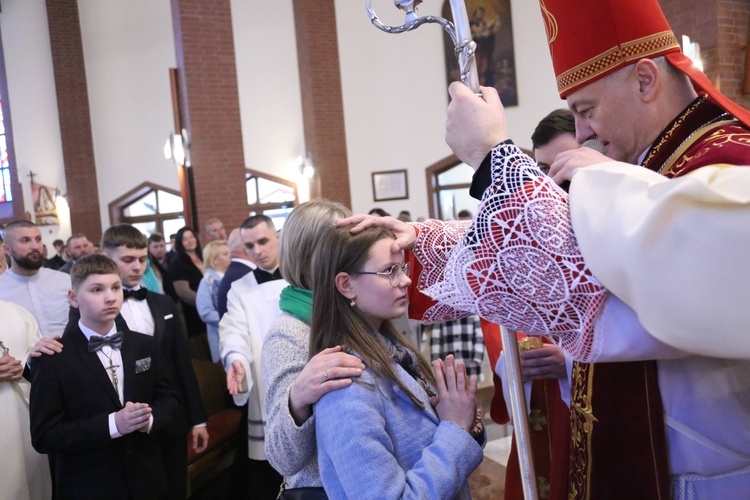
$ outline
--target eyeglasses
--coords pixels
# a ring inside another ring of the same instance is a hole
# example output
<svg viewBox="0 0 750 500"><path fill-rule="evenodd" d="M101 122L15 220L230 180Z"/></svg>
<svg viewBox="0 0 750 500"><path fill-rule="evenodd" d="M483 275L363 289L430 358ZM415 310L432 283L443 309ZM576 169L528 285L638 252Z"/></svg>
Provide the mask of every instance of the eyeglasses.
<svg viewBox="0 0 750 500"><path fill-rule="evenodd" d="M352 274L380 275L389 277L389 281L392 287L396 287L400 284L402 275L408 276L410 267L408 262L401 264L395 264L385 271L379 272L369 272L365 271L353 272Z"/></svg>

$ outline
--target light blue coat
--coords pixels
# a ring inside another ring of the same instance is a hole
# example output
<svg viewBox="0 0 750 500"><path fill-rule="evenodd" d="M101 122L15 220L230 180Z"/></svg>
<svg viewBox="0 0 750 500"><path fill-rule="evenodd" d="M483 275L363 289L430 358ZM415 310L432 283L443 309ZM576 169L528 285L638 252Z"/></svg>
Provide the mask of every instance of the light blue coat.
<svg viewBox="0 0 750 500"><path fill-rule="evenodd" d="M328 393L314 406L319 466L323 485L331 499L385 499L408 498L436 499L471 498L467 479L484 458L482 448L467 432L454 423L440 421L420 384L400 366L396 365L397 371L405 386L425 404L424 411L416 407L405 393L389 381L374 377L373 371L367 368L357 382L346 388Z"/></svg>

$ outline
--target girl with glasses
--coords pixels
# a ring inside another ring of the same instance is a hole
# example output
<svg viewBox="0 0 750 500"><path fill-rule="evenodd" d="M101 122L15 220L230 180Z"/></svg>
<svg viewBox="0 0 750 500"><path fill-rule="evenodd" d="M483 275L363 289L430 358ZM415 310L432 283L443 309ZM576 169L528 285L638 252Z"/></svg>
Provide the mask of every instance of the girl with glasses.
<svg viewBox="0 0 750 500"><path fill-rule="evenodd" d="M387 228L373 228L352 235L349 227L335 228L316 249L312 260L314 297L311 327L310 355L337 345L361 359L367 369L347 387L324 395L314 407L319 468L323 484L330 498L471 498L467 478L482 460L483 432L476 432L476 377L467 377L464 363L455 363L452 356L435 362L434 376L429 363L391 326L391 320L405 313L408 303L407 290L411 282L402 254L391 254L390 247L395 238Z"/></svg>

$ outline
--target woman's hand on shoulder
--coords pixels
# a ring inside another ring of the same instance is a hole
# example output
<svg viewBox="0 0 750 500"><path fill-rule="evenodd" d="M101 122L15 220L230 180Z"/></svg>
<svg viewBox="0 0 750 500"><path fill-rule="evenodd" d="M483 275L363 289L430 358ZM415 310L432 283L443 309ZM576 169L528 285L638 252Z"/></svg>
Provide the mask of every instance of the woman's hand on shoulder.
<svg viewBox="0 0 750 500"><path fill-rule="evenodd" d="M360 358L343 352L340 346L325 349L311 358L291 386L289 406L290 411L297 425L304 423L312 414L312 407L321 397L329 392L349 386L352 382L352 377L359 377L366 367Z"/></svg>
<svg viewBox="0 0 750 500"><path fill-rule="evenodd" d="M433 364L438 392L437 403L435 409L440 420L453 422L469 432L474 425L476 417L476 406L477 380L475 376L467 377L465 364L461 361L455 362L453 355L448 355L444 362L438 358Z"/></svg>

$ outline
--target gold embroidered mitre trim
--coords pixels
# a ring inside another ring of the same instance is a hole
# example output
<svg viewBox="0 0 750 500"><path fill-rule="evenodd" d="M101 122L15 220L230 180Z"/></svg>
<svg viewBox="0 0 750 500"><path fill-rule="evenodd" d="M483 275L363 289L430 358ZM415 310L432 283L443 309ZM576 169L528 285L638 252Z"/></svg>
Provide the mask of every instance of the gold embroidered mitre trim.
<svg viewBox="0 0 750 500"><path fill-rule="evenodd" d="M558 89L561 96L567 93L571 88L577 87L593 80L625 63L660 54L672 49L679 49L679 45L673 32L669 30L628 42L611 48L592 58L558 75L557 80Z"/></svg>

